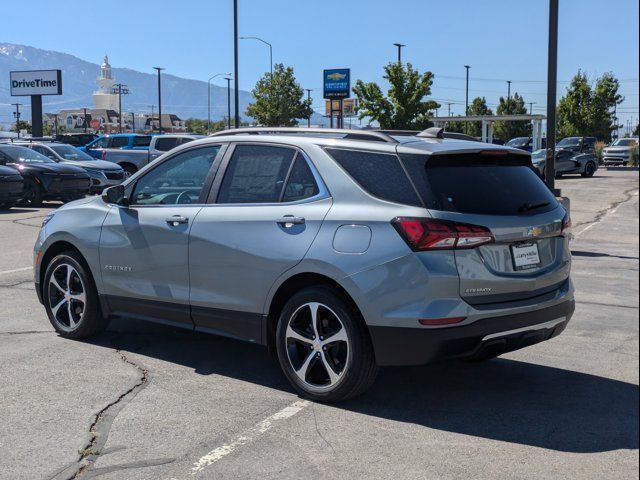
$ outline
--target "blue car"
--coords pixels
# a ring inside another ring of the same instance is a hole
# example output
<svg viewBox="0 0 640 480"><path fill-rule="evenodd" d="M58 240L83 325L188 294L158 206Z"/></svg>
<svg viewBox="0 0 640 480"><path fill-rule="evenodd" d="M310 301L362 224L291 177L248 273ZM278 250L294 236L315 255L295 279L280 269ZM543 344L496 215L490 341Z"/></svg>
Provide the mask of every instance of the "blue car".
<svg viewBox="0 0 640 480"><path fill-rule="evenodd" d="M85 146L77 148L97 159L101 159L103 150L109 148L113 149L132 150L148 150L151 141L152 135L136 134L107 134L99 137Z"/></svg>

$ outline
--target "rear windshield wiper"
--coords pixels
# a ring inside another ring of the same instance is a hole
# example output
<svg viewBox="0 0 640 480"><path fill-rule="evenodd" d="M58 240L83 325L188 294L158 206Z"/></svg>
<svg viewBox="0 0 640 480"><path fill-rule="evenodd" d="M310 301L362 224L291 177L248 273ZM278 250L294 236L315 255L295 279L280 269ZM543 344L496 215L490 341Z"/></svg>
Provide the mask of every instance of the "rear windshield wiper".
<svg viewBox="0 0 640 480"><path fill-rule="evenodd" d="M542 202L538 203L533 203L535 204L526 203L522 204L518 209L520 213L529 211L545 207L551 204L549 203L551 202Z"/></svg>

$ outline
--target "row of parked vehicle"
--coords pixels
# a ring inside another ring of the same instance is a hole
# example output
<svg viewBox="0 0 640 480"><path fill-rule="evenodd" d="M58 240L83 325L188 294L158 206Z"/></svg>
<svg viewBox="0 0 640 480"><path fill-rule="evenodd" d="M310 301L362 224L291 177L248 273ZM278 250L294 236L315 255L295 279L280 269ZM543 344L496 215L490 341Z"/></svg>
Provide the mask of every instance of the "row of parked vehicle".
<svg viewBox="0 0 640 480"><path fill-rule="evenodd" d="M122 134L106 135L98 137L91 134L61 135L55 138L30 139L0 144L0 209L7 209L18 203L30 207L40 207L45 200L59 200L65 202L91 194L101 193L105 188L118 184L157 157L177 146L201 137L200 135L156 135Z"/></svg>

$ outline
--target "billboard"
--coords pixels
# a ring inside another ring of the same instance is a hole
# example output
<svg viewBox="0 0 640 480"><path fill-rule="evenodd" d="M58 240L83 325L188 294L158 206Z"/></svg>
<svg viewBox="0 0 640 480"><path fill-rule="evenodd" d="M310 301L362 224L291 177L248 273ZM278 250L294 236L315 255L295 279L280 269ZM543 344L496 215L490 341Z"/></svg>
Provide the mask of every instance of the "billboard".
<svg viewBox="0 0 640 480"><path fill-rule="evenodd" d="M36 71L10 71L10 96L52 95L58 95L62 94L61 70L40 70Z"/></svg>
<svg viewBox="0 0 640 480"><path fill-rule="evenodd" d="M344 99L342 102L342 112L344 116L354 116L356 113L356 106L355 99ZM333 109L333 114L336 114L340 112L340 100L325 100L325 115L330 117Z"/></svg>
<svg viewBox="0 0 640 480"><path fill-rule="evenodd" d="M347 98L350 94L350 69L346 68L339 69L325 69L323 73L323 98L327 99L338 98Z"/></svg>

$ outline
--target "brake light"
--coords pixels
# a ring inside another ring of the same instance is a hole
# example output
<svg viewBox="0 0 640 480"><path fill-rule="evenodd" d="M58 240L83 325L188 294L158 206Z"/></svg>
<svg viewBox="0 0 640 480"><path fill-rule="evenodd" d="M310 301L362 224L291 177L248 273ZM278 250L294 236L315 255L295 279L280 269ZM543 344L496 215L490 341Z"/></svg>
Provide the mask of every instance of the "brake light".
<svg viewBox="0 0 640 480"><path fill-rule="evenodd" d="M106 160L106 150L102 150L101 155L101 160Z"/></svg>
<svg viewBox="0 0 640 480"><path fill-rule="evenodd" d="M562 223L562 233L564 234L570 238L572 237L572 221L569 213L567 212L564 217Z"/></svg>
<svg viewBox="0 0 640 480"><path fill-rule="evenodd" d="M494 237L489 229L485 227L455 222L446 220L410 217L396 217L391 223L414 251L458 249L468 249L477 247L494 241Z"/></svg>

